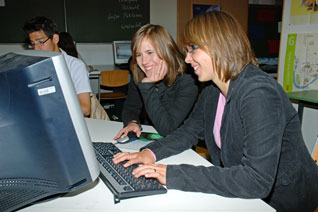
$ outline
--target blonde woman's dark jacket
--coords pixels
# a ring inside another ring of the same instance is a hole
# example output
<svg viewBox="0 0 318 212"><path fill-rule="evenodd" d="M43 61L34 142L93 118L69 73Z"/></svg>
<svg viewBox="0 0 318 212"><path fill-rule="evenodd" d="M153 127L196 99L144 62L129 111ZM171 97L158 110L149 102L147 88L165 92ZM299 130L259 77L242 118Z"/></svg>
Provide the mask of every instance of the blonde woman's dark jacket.
<svg viewBox="0 0 318 212"><path fill-rule="evenodd" d="M154 127L160 135L165 136L175 130L180 126L189 114L197 98L198 92L198 87L195 82L195 79L189 74L182 74L184 76L178 75L174 83L169 87L165 85L164 81L162 81L158 84L154 83L137 83L137 85L131 80L128 90L128 95L125 101L122 114L122 117L125 127L129 121L134 120L140 122L140 117L143 106Z"/></svg>

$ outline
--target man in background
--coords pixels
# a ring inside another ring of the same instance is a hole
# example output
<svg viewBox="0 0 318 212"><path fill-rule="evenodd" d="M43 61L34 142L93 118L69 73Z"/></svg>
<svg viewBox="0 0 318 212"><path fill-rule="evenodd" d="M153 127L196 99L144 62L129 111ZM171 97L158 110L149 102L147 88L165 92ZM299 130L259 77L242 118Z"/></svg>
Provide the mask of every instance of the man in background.
<svg viewBox="0 0 318 212"><path fill-rule="evenodd" d="M64 51L58 47L59 37L56 24L50 19L42 16L38 16L26 22L23 28L26 33L29 37L30 43L34 50L41 50L54 51L63 54L73 82L79 101L84 116L90 116L91 103L90 98L91 88L87 69L85 63L79 59L69 55Z"/></svg>

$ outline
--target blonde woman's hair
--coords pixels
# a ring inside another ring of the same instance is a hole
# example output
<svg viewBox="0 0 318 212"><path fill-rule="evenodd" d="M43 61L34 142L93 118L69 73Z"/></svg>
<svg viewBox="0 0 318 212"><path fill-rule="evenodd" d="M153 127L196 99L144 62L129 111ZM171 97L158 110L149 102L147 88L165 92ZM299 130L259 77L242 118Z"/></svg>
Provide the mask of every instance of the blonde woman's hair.
<svg viewBox="0 0 318 212"><path fill-rule="evenodd" d="M165 76L164 81L167 86L171 86L175 81L178 74L183 74L185 69L184 56L177 46L176 44L165 28L159 25L146 24L137 31L134 36L132 40L131 46L132 52L132 59L130 65L131 70L133 74L134 82L137 83L141 81L145 76L145 75L140 68L137 63L136 56L141 44L145 38L149 39L155 50L159 58L163 60L167 63L168 69L167 75Z"/></svg>
<svg viewBox="0 0 318 212"><path fill-rule="evenodd" d="M183 41L184 47L191 45L196 45L205 52L210 55L213 67L219 78L226 82L232 79L236 79L239 74L244 68L249 63L259 66L246 34L243 30L241 26L234 17L232 17L229 13L221 11L212 11L196 17L188 22L184 30Z"/></svg>

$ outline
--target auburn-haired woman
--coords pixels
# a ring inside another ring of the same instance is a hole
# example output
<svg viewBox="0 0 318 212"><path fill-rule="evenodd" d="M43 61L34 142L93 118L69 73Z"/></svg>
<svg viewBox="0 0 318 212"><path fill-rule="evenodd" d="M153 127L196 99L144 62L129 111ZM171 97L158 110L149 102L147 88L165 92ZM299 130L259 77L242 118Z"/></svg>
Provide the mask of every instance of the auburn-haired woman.
<svg viewBox="0 0 318 212"><path fill-rule="evenodd" d="M186 62L192 66L200 82L211 81L211 85L205 88L189 117L182 126L165 138L147 145L145 150L138 153L121 153L114 156L114 163L127 160L126 166L136 163L145 165L137 167L133 172L136 177L143 176L156 178L169 189L176 189L211 193L229 197L250 198L261 198L278 211L314 211L318 205L318 167L310 156L302 137L300 123L297 113L281 86L270 76L258 68L252 49L245 33L241 28L239 23L229 14L221 11L212 11L197 17L189 22L185 27L184 40L187 51ZM199 139L204 139L211 154L213 166L209 167L188 165L169 165L153 164L158 160L181 152L195 145Z"/></svg>

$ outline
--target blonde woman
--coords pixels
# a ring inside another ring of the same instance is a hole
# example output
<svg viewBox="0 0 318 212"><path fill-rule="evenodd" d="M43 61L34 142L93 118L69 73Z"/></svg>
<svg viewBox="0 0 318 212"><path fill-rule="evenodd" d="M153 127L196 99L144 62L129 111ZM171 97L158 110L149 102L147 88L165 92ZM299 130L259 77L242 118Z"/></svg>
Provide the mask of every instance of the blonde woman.
<svg viewBox="0 0 318 212"><path fill-rule="evenodd" d="M143 106L151 122L160 135L165 136L179 127L183 122L192 108L197 97L198 91L194 78L190 75L185 73L186 65L184 62L184 56L180 51L170 35L164 27L157 25L147 24L139 29L135 34L132 40L132 53L131 67L133 78L129 85L128 92L128 96L125 101L122 114L122 118L124 123L124 128L116 135L114 139L119 138L122 134L126 135L130 132L134 132L139 137L141 133L140 124L140 117Z"/></svg>

